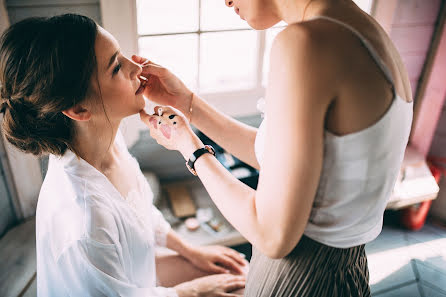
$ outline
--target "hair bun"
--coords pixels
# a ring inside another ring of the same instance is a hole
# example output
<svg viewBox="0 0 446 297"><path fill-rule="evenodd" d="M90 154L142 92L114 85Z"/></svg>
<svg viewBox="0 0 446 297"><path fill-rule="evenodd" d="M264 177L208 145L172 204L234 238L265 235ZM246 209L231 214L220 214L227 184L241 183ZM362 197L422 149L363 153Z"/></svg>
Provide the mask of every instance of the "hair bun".
<svg viewBox="0 0 446 297"><path fill-rule="evenodd" d="M10 99L6 98L2 98L3 102L0 105L0 113L3 113L4 114L9 107L9 109L11 108L11 104Z"/></svg>
<svg viewBox="0 0 446 297"><path fill-rule="evenodd" d="M63 111L86 99L87 92L90 86L91 77L96 67L95 44L97 32L97 24L86 16L66 14L49 18L28 18L10 26L0 37L0 109L4 114L2 124L2 131L8 141L20 150L37 155L44 153L63 155L67 149L72 149L72 144L75 133L75 127L72 120L63 115Z"/></svg>

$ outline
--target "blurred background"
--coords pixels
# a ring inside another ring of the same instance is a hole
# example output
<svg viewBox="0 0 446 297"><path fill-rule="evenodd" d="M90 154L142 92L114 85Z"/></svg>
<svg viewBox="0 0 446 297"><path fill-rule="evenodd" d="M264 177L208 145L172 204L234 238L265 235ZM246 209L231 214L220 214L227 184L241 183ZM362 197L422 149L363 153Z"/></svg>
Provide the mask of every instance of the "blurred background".
<svg viewBox="0 0 446 297"><path fill-rule="evenodd" d="M446 179L442 178L446 162L446 61L445 0L354 0L357 5L376 19L391 37L402 57L409 74L415 103L415 116L408 152L401 171L407 178L397 184L386 213L386 225L381 236L368 247L370 263L372 290L375 296L446 296L446 234L444 227L446 220ZM31 16L50 16L66 13L76 13L89 16L115 36L126 55L137 53L167 67L176 74L194 91L224 112L250 125L258 127L263 119L257 103L264 96L269 62L269 53L273 39L287 25L282 22L267 30L254 31L220 0L0 0L0 33L10 25ZM156 201L163 213L182 235L199 244L219 243L234 247L250 256L250 247L238 233L232 229L215 208L199 182L191 177L180 154L166 150L156 144L137 117L133 116L125 120L122 129L130 152L137 158L144 173L154 189ZM35 262L34 219L39 191L46 172L48 157L35 158L16 151L0 136L0 296L35 296ZM174 216L166 193L166 188L179 185L186 188L197 211L211 209L214 218L227 227L215 232L206 229L192 233L184 228L183 219ZM256 188L258 172L216 146L219 160L238 178L252 187ZM205 135L200 134L200 138L212 143Z"/></svg>

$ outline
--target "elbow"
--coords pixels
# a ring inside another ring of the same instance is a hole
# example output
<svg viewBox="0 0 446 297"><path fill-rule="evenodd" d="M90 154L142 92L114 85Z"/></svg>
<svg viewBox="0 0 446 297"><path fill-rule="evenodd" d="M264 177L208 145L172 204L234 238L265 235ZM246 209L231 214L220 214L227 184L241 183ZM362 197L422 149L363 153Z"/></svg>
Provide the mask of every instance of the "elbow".
<svg viewBox="0 0 446 297"><path fill-rule="evenodd" d="M289 254L289 252L285 252L283 249L277 248L270 248L272 249L265 250L264 255L269 258L272 259L281 259L285 257Z"/></svg>
<svg viewBox="0 0 446 297"><path fill-rule="evenodd" d="M259 249L263 254L269 258L274 259L279 259L284 258L291 253L301 238L301 234L297 239L295 236L278 236L270 237L263 241L264 243Z"/></svg>

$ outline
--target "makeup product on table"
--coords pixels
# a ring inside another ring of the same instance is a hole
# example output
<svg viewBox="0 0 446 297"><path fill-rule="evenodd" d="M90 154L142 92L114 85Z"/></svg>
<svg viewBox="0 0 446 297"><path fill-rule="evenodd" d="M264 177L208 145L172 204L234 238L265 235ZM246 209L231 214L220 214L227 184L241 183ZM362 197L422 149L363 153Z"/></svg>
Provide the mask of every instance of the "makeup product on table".
<svg viewBox="0 0 446 297"><path fill-rule="evenodd" d="M200 226L200 225L199 221L195 218L187 218L185 222L186 227L189 231L193 231L197 230Z"/></svg>
<svg viewBox="0 0 446 297"><path fill-rule="evenodd" d="M207 224L216 232L220 232L224 226L223 222L221 221L216 218L215 218L205 223Z"/></svg>

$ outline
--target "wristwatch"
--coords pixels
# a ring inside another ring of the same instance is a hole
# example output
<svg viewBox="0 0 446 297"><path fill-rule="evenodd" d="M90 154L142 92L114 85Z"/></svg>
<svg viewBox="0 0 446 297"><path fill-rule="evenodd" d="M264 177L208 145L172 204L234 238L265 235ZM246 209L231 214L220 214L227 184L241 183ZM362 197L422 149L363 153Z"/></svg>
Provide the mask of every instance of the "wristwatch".
<svg viewBox="0 0 446 297"><path fill-rule="evenodd" d="M186 163L186 166L191 173L195 176L197 176L196 169L195 171L194 165L197 159L201 156L206 153L209 153L215 156L215 152L214 148L210 145L205 145L205 147L203 148L197 149L192 155Z"/></svg>

